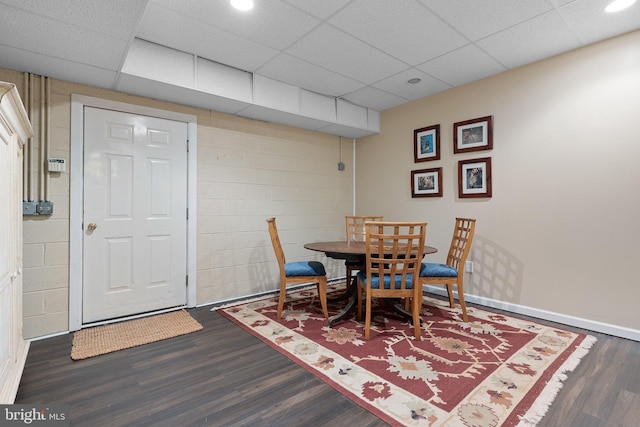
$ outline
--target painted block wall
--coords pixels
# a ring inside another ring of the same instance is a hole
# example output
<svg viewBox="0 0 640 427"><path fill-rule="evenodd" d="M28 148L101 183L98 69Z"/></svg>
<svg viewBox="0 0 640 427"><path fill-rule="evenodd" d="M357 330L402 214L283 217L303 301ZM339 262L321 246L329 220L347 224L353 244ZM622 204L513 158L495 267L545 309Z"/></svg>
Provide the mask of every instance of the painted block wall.
<svg viewBox="0 0 640 427"><path fill-rule="evenodd" d="M331 277L345 274L343 264L302 248L305 242L323 240L336 240L344 238L344 216L351 213L353 208L353 145L351 140L343 141L342 160L347 166L345 171L339 171L337 165L340 158L340 142L338 137L129 95L55 80L51 82L51 156L70 160L71 94L78 94L194 115L198 117L198 211L196 215L197 227L197 304L202 305L276 289L278 284L278 271L267 229L266 218L276 216L287 260L315 259L324 262ZM68 331L69 305L69 211L70 177L68 164L66 172L51 175L50 198L54 205L54 214L49 217L24 217L24 338L40 337ZM0 80L14 82L23 96L23 73L0 69ZM39 119L36 114L32 120L38 133Z"/></svg>

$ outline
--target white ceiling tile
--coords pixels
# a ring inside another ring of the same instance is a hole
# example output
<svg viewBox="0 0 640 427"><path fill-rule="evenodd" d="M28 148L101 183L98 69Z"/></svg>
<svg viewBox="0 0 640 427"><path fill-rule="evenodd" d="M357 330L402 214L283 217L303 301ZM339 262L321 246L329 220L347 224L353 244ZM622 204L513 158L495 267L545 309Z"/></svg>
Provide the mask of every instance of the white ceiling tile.
<svg viewBox="0 0 640 427"><path fill-rule="evenodd" d="M223 29L233 34L247 38L276 49L285 49L317 25L320 21L316 18L299 10L279 0L255 1L253 9L247 12L238 11L231 6L229 0L151 0L151 4L158 4L173 10L177 13L185 15L209 25Z"/></svg>
<svg viewBox="0 0 640 427"><path fill-rule="evenodd" d="M247 13L232 9L227 0L0 0L0 67L46 75L62 80L103 87L233 114L256 104L244 83L241 100L233 99L238 94L235 70L246 77L262 76L300 89L300 93L310 93L306 103L344 99L370 110L382 110L465 83L615 36L640 29L640 2L626 11L606 15L603 10L607 0L256 0L256 7ZM380 129L364 129L331 122L330 114L324 114L325 122L306 113L290 118L282 111L265 111L261 108L261 117L345 136L369 134ZM150 64L160 64L144 78L122 72L132 64L125 62L129 49L139 57L141 70ZM204 83L201 91L188 87L199 70ZM153 44L139 52L134 38L147 40ZM405 82L416 75L423 79L419 85L411 86ZM163 46L177 51L167 56L155 51ZM313 105L305 105L305 111L317 112ZM232 72L221 77L217 74L221 69ZM202 70L193 68L198 56Z"/></svg>
<svg viewBox="0 0 640 427"><path fill-rule="evenodd" d="M377 48L412 66L426 61L448 51L462 46L468 43L466 39L419 3L413 0L390 2L386 0L356 0L329 20L331 24Z"/></svg>
<svg viewBox="0 0 640 427"><path fill-rule="evenodd" d="M528 20L553 9L553 4L548 0L484 0L480 1L458 0L421 0L429 9L433 11L471 40L475 41L508 28L512 26Z"/></svg>
<svg viewBox="0 0 640 427"><path fill-rule="evenodd" d="M0 45L0 56L2 63L1 67L15 70L24 71L28 70L29 72L61 80L74 81L81 84L102 88L111 88L116 80L117 74L115 71L93 66L35 53ZM73 76L73 80L71 80L69 76Z"/></svg>
<svg viewBox="0 0 640 427"><path fill-rule="evenodd" d="M353 80L313 64L304 61L286 54L281 54L262 67L256 70L257 73L280 81L287 82L317 93L336 97L355 90L364 86L364 84Z"/></svg>
<svg viewBox="0 0 640 427"><path fill-rule="evenodd" d="M440 92L450 88L450 85L431 76L417 69L411 68L374 84L375 87L390 93L396 94L408 100L414 100ZM416 84L411 84L407 81L413 78L421 78L420 82Z"/></svg>
<svg viewBox="0 0 640 427"><path fill-rule="evenodd" d="M392 107L406 103L408 100L388 92L387 92L368 86L343 96L342 98L352 103L359 105L367 105L377 111L383 111Z"/></svg>
<svg viewBox="0 0 640 427"><path fill-rule="evenodd" d="M626 10L615 13L603 13L603 9L610 1L577 0L568 4L560 9L560 13L567 23L570 29L577 35L581 42L588 44L617 35L635 30L640 27L640 3L635 4Z"/></svg>
<svg viewBox="0 0 640 427"><path fill-rule="evenodd" d="M288 50L287 53L345 76L350 76L364 83L372 83L400 71L406 67L403 63L360 41L328 25L323 25L302 39Z"/></svg>
<svg viewBox="0 0 640 427"><path fill-rule="evenodd" d="M264 46L254 41L234 35L218 28L207 25L200 21L178 13L152 2L147 9L140 24L138 37L167 47L191 53L204 58L243 70L252 72L276 55L279 51ZM185 31L186 27L190 31Z"/></svg>
<svg viewBox="0 0 640 427"><path fill-rule="evenodd" d="M131 38L142 13L143 13L148 0L113 0L105 1L69 0L2 0L0 3L8 5L61 22L67 23L116 38L127 40Z"/></svg>
<svg viewBox="0 0 640 427"><path fill-rule="evenodd" d="M476 44L494 58L510 69L553 56L560 53L575 49L580 45L573 33L568 29L557 11L553 11L479 41Z"/></svg>
<svg viewBox="0 0 640 427"><path fill-rule="evenodd" d="M322 1L314 0L285 0L285 2L292 6L300 9L308 13L321 19L325 19L349 3L352 0L320 0Z"/></svg>
<svg viewBox="0 0 640 427"><path fill-rule="evenodd" d="M474 45L468 45L464 47L422 64L417 67L427 73L452 86L457 86L481 79L506 70L506 68L490 56Z"/></svg>
<svg viewBox="0 0 640 427"><path fill-rule="evenodd" d="M0 15L0 39L3 45L16 47L30 52L112 70L116 70L120 67L127 44L126 40L118 39L91 31L74 25L62 23L49 18L9 7L4 7ZM29 21L29 27L23 24Z"/></svg>

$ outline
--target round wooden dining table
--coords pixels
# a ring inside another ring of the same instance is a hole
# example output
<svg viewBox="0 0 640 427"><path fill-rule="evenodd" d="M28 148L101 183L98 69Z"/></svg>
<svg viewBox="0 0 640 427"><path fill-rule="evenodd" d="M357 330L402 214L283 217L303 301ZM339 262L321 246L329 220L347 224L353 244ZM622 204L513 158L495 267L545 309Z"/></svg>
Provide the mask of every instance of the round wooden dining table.
<svg viewBox="0 0 640 427"><path fill-rule="evenodd" d="M304 248L315 251L324 252L327 257L337 259L352 261L360 261L361 265L365 263L366 255L366 243L362 241L345 241L313 242L304 244ZM343 318L355 307L356 301L357 278L354 276L351 283L347 284L347 290L342 294L333 298L327 298L328 301L332 302L344 300L348 300L346 306L334 316L329 317L329 326L332 327L335 323ZM436 247L424 246L423 251L423 255L433 254L437 252ZM395 309L405 315L411 317L411 315L397 305L393 305Z"/></svg>

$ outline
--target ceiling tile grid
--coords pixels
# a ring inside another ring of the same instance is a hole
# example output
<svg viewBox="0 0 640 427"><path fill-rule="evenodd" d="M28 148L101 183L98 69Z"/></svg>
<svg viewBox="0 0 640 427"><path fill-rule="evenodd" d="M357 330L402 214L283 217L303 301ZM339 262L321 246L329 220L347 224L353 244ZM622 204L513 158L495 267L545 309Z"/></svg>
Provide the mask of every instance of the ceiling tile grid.
<svg viewBox="0 0 640 427"><path fill-rule="evenodd" d="M603 10L610 0L256 0L253 11L238 12L225 0L0 0L0 67L43 74L54 78L186 103L193 102L206 107L261 116L357 136L370 131L299 116L283 119L286 112L268 111L259 106L252 107L256 89L239 82L262 77L333 99L336 104L344 100L363 110L380 111L615 36L640 29L640 2L623 12L607 14ZM418 77L418 84L406 83Z"/></svg>

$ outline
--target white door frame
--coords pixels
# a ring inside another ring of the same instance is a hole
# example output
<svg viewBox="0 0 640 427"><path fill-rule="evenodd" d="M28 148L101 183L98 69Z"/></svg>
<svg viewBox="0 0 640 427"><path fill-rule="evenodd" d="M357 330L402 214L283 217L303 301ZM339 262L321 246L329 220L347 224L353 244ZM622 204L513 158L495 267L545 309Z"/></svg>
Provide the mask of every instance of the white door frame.
<svg viewBox="0 0 640 427"><path fill-rule="evenodd" d="M82 222L83 218L83 180L84 168L83 161L84 139L84 106L88 106L184 122L188 124L188 134L189 146L187 158L188 175L187 179L188 191L188 199L187 203L189 215L187 227L187 272L188 276L187 299L187 307L196 307L196 240L197 232L196 228L197 196L196 186L197 182L197 116L151 108L81 95L72 94L71 101L71 148L70 171L70 232L69 273L70 277L69 290L69 331L75 331L82 328L82 314L83 238Z"/></svg>

